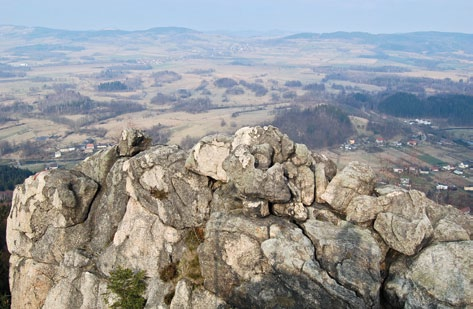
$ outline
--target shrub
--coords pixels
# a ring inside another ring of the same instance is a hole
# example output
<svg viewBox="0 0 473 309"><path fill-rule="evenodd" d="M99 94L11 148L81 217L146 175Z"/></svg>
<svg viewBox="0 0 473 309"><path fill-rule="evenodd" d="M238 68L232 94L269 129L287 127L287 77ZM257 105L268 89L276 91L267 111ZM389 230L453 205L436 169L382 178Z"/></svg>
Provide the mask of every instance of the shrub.
<svg viewBox="0 0 473 309"><path fill-rule="evenodd" d="M145 275L144 271L133 272L131 269L119 266L116 270L112 271L108 280L107 289L118 296L118 300L111 305L112 308L135 309L140 309L144 307L146 299L142 296L146 289L147 285L144 279Z"/></svg>
<svg viewBox="0 0 473 309"><path fill-rule="evenodd" d="M291 81L286 81L284 85L287 87L300 87L302 86L302 82L298 80L289 80Z"/></svg>
<svg viewBox="0 0 473 309"><path fill-rule="evenodd" d="M230 78L218 78L214 83L215 86L219 88L231 88L237 85L238 83L234 80Z"/></svg>

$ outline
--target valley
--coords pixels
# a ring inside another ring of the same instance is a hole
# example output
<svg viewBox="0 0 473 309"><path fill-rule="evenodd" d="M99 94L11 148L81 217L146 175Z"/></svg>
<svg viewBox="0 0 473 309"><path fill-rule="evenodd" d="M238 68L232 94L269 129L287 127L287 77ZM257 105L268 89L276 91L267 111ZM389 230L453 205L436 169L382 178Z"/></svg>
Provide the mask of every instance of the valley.
<svg viewBox="0 0 473 309"><path fill-rule="evenodd" d="M156 28L143 31L66 31L53 29L0 26L0 144L1 164L12 164L36 171L53 167L68 167L97 151L117 142L121 131L130 127L144 130L154 137L154 143L179 144L186 149L203 136L211 134L231 134L243 126L269 125L295 107L304 110L326 105L334 106L350 116L354 131L343 136L344 142L315 145L315 150L327 154L340 168L353 160L363 161L377 169L378 181L401 185L401 179L409 179L408 187L419 189L443 202L471 208L473 199L472 191L464 191L473 183L471 166L473 162L473 123L452 123L450 115L438 118L424 117L432 125L410 124L417 117L400 117L383 113L378 106L394 93L409 93L421 98L448 95L467 97L467 105L473 94L473 35L427 32L392 35L375 35L364 33L297 34L288 36L262 36L242 37L200 32L183 28ZM311 123L311 130L324 134L334 129L328 122ZM473 106L462 113L473 120ZM447 185L447 190L437 190L438 183ZM448 165L456 168L450 170L442 169ZM466 129L445 130L457 127Z"/></svg>

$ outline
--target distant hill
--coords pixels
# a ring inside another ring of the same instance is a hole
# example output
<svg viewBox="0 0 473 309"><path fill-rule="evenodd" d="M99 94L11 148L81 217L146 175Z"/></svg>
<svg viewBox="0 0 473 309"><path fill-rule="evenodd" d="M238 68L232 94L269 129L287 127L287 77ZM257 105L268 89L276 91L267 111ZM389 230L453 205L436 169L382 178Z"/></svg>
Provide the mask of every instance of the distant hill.
<svg viewBox="0 0 473 309"><path fill-rule="evenodd" d="M374 45L378 50L389 50L422 53L437 53L457 51L463 51L469 53L473 53L473 34L438 32L421 32L386 34L374 34L362 32L307 33L298 33L285 36L283 31L263 32L252 31L240 32L220 31L204 32L182 27L157 27L149 29L132 31L118 30L100 30L78 31L55 29L40 27L28 27L5 25L0 27L0 40L25 40L25 45L32 40L48 38L73 42L82 42L104 38L110 39L117 38L135 38L145 37L149 38L158 37L169 37L193 39L210 39L218 36L220 40L226 38L235 40L267 37L266 44L286 44L291 41L300 40L320 41L333 40L349 41L354 43Z"/></svg>
<svg viewBox="0 0 473 309"><path fill-rule="evenodd" d="M473 52L473 34L438 32L419 32L392 34L373 34L361 32L336 32L332 33L325 33L321 34L315 33L300 33L287 36L280 38L279 41L296 40L346 40L360 43L376 45L379 49L386 50L391 50L406 51L420 53L436 53L458 51Z"/></svg>

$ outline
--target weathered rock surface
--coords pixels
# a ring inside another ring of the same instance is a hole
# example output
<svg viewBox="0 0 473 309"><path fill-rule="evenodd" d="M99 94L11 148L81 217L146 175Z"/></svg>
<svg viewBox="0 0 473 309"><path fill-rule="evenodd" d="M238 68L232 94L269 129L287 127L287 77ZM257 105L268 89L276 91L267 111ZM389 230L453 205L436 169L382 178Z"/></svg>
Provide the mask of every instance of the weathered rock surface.
<svg viewBox="0 0 473 309"><path fill-rule="evenodd" d="M337 211L344 214L347 207L354 197L361 195L370 195L373 193L375 182L375 177L374 173L370 167L355 161L348 164L341 172L336 175L328 185L325 191L321 196L324 201L331 205L332 208Z"/></svg>
<svg viewBox="0 0 473 309"><path fill-rule="evenodd" d="M392 248L406 255L412 255L422 248L425 240L431 236L433 229L429 219L426 214L425 207L421 200L426 197L418 191L409 191L408 193L400 192L392 193L385 196L390 198L390 202L386 207L385 212L378 214L374 223L374 228L388 245Z"/></svg>
<svg viewBox="0 0 473 309"><path fill-rule="evenodd" d="M151 144L151 139L142 132L138 130L134 129L126 129L122 131L122 132L118 146L118 152L119 156L127 156L125 157L133 156L142 151L148 149Z"/></svg>
<svg viewBox="0 0 473 309"><path fill-rule="evenodd" d="M473 254L473 241L441 243L429 247L420 252L415 258L404 258L397 261L390 267L390 275L386 283L385 292L391 303L396 307L415 308L437 307L442 308L469 308L473 306L473 291L472 287L473 277L473 263L471 258Z"/></svg>
<svg viewBox="0 0 473 309"><path fill-rule="evenodd" d="M473 222L470 217L451 207L438 205L417 191L408 191L392 186L374 188L374 174L368 166L353 161L337 174L337 166L324 155L314 154L304 145L295 143L275 127L240 128L233 136L216 135L203 138L189 153L176 146L151 146L148 137L137 130L125 130L118 145L93 155L70 171L60 170L38 173L16 188L7 227L7 241L10 252L10 285L12 293L12 308L105 308L114 295L108 293L107 284L111 271L119 267L146 271L146 308L380 308L473 307L471 291L472 274L471 267Z"/></svg>
<svg viewBox="0 0 473 309"><path fill-rule="evenodd" d="M330 276L335 279L339 283L361 295L365 303L365 307L379 307L379 293L381 285L380 264L382 257L381 251L376 241L368 230L363 229L346 222L338 226L325 222L314 220L309 220L302 224L305 233L315 245L317 258L323 268L327 270Z"/></svg>
<svg viewBox="0 0 473 309"><path fill-rule="evenodd" d="M216 180L227 182L227 174L222 165L224 161L230 153L231 147L231 141L227 136L217 135L205 137L198 142L191 150L186 162L186 168L201 175L210 177Z"/></svg>

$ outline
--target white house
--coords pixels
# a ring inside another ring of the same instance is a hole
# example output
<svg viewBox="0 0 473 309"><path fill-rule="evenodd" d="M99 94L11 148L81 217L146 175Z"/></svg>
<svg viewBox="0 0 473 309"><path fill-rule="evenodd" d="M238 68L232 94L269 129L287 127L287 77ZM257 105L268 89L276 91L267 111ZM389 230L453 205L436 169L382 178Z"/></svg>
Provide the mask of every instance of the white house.
<svg viewBox="0 0 473 309"><path fill-rule="evenodd" d="M403 168L399 168L395 167L394 169L393 167L393 172L396 173L402 173L403 172Z"/></svg>

